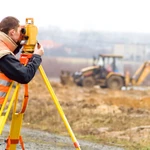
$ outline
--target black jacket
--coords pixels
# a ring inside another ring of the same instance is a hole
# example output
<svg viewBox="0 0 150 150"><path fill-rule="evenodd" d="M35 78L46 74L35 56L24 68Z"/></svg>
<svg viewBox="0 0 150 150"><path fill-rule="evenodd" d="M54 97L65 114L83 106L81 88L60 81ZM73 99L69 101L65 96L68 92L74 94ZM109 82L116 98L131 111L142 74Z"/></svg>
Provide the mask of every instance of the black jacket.
<svg viewBox="0 0 150 150"><path fill-rule="evenodd" d="M31 80L34 76L38 68L42 61L41 56L36 54L33 54L32 58L30 59L28 64L25 66L22 64L20 62L16 57L11 54L7 54L9 55L6 55L0 59L0 68L1 72L2 72L9 78L22 84L26 84L31 81Z"/></svg>

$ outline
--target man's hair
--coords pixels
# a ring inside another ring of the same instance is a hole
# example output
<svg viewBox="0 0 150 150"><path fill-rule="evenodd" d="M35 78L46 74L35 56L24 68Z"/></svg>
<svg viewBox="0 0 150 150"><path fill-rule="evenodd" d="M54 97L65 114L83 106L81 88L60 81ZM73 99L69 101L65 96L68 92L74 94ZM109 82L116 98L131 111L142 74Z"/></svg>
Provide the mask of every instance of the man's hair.
<svg viewBox="0 0 150 150"><path fill-rule="evenodd" d="M16 18L11 16L7 16L9 17L6 17L3 19L2 20L0 23L0 31L1 31L8 35L9 30L13 29L17 29L18 26L19 28L19 20Z"/></svg>

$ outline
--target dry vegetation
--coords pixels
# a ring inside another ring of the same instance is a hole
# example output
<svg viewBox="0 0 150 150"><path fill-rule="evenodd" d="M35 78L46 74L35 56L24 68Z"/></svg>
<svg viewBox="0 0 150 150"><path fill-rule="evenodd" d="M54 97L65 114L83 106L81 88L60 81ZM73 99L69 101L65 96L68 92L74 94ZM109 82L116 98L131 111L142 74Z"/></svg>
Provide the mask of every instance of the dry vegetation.
<svg viewBox="0 0 150 150"><path fill-rule="evenodd" d="M122 146L130 150L134 149L145 150L150 146L150 90L142 90L144 91L136 90L113 91L106 89L100 89L96 87L91 89L78 87L74 85L70 85L64 86L57 82L50 81L53 89L59 101L71 127L73 131L78 139L86 139L100 143L116 145ZM51 97L41 77L38 73L33 80L29 84L29 101L27 109L24 116L23 126L48 131L52 133L57 133L65 135L68 135L68 133ZM23 89L21 89L21 94L23 93Z"/></svg>
<svg viewBox="0 0 150 150"><path fill-rule="evenodd" d="M147 89L143 90L135 90L113 91L106 89L101 89L96 87L91 89L78 87L74 85L62 85L58 82L55 82L50 80L50 82L71 127L75 135L79 139L85 139L96 142L101 143L114 145L118 145L130 150L146 150L150 149L150 90ZM69 135L66 128L52 99L40 75L38 73L33 80L29 84L29 101L27 109L25 113L23 122L23 126L48 131L51 133L57 133L65 135ZM52 77L58 77L61 70L69 70L73 72L78 70L90 64L87 61L82 59L77 61L76 59L72 62L73 60L68 58L64 60L63 58L58 59L54 58L43 58L43 64L46 74ZM18 110L23 97L24 90L22 87L19 93L19 101ZM11 114L9 119L11 121Z"/></svg>

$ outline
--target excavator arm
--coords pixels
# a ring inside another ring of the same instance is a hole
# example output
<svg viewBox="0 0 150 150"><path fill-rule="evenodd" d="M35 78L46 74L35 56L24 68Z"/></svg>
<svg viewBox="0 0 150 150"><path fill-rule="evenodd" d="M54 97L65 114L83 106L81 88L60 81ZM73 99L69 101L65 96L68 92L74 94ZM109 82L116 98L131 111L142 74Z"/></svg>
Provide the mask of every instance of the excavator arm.
<svg viewBox="0 0 150 150"><path fill-rule="evenodd" d="M145 63L141 65L137 71L136 71L131 80L133 86L134 85L140 85L146 78L150 72L150 61L146 61Z"/></svg>

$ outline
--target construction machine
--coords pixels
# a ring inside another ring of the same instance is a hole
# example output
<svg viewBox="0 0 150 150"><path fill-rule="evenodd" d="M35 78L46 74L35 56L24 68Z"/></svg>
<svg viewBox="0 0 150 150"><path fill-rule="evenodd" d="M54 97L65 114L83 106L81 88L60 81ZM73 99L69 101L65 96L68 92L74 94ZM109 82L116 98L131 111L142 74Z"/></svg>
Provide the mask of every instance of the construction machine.
<svg viewBox="0 0 150 150"><path fill-rule="evenodd" d="M84 68L79 71L76 72L71 75L72 76L72 80L76 85L86 87L92 87L96 85L98 85L102 88L107 88L111 89L118 90L122 89L122 87L126 86L134 86L139 85L145 80L148 75L150 71L150 63L148 62L143 63L141 67L139 67L139 68L131 78L129 71L126 72L124 71L123 56L119 55L101 54L100 54L97 59L94 59L94 62L92 66ZM61 81L63 84L69 82L70 74L70 73L63 71L63 74L61 74Z"/></svg>

